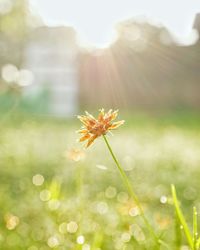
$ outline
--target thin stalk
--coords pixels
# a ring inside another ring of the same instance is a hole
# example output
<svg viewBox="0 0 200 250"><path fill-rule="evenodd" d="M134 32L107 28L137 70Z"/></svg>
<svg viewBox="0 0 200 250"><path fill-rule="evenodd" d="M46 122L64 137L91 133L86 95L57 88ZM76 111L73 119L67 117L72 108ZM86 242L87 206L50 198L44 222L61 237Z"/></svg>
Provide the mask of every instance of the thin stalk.
<svg viewBox="0 0 200 250"><path fill-rule="evenodd" d="M151 234L154 238L156 242L158 245L162 244L162 240L161 242L158 237L154 231L154 230L148 221L144 214L144 212L139 200L133 189L125 172L119 163L114 153L113 152L111 147L105 135L103 135L104 140L114 161L121 175L123 181L130 195L133 199L137 206L140 212L142 218L146 226Z"/></svg>
<svg viewBox="0 0 200 250"><path fill-rule="evenodd" d="M184 232L187 239L189 245L192 250L193 248L193 242L191 234L188 226L184 216L181 209L180 208L176 193L176 190L174 185L171 185L171 188L173 200L176 212L180 222L183 227Z"/></svg>
<svg viewBox="0 0 200 250"><path fill-rule="evenodd" d="M196 207L193 207L193 249L196 250L197 250L197 239L198 235L197 222L197 212Z"/></svg>
<svg viewBox="0 0 200 250"><path fill-rule="evenodd" d="M196 244L197 246L197 250L199 249L200 245L200 239L199 237Z"/></svg>
<svg viewBox="0 0 200 250"><path fill-rule="evenodd" d="M182 231L180 227L180 222L176 212L175 213L174 217L175 221L175 240L176 250L180 250L181 249L182 239L182 234L181 230Z"/></svg>

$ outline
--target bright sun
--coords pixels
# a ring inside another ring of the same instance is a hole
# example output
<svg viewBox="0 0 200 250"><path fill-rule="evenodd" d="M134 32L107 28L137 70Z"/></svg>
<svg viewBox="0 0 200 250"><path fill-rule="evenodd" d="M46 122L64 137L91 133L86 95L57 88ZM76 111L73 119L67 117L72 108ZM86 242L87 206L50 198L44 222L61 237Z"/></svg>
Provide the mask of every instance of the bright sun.
<svg viewBox="0 0 200 250"><path fill-rule="evenodd" d="M115 31L114 27L110 28L110 30L105 30L104 27L98 28L98 30L96 29L91 30L87 32L87 31L85 32L81 29L77 27L74 28L77 30L78 36L78 42L80 45L80 46L88 48L106 48L110 46L115 40L117 36L116 29ZM94 26L95 28L95 23Z"/></svg>

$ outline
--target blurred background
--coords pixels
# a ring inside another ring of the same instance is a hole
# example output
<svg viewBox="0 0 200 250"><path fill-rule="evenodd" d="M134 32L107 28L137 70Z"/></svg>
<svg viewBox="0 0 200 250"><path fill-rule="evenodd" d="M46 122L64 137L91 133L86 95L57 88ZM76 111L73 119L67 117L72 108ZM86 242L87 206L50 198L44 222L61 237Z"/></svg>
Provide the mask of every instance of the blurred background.
<svg viewBox="0 0 200 250"><path fill-rule="evenodd" d="M0 29L1 76L0 95L1 109L7 109L17 99L18 104L22 110L26 111L65 117L74 115L83 108L116 107L126 110L153 111L161 111L182 109L198 111L200 103L199 92L199 56L200 44L199 40L200 22L200 17L197 6L189 4L191 11L186 15L182 17L177 10L175 15L166 9L166 15L171 21L171 31L165 24L165 18L159 20L157 16L153 17L144 14L133 16L137 13L134 9L130 18L130 11L125 20L116 20L116 24L111 25L120 15L115 14L115 19L106 17L111 15L108 4L105 19L101 21L101 16L93 17L98 11L91 2L86 2L82 13L74 12L78 6L60 1L58 4L41 1L21 1L1 0L0 11L1 24ZM122 5L124 13L128 7L133 7L128 0ZM94 21L89 24L86 10ZM161 7L157 2L149 10ZM90 44L84 41L85 37L92 40ZM71 27L72 19L79 20ZM116 5L116 13L121 6ZM55 15L62 9L60 16ZM106 30L107 25L112 27L110 29ZM69 14L71 8L74 14ZM99 8L105 5L100 3ZM103 33L98 35L98 30Z"/></svg>
<svg viewBox="0 0 200 250"><path fill-rule="evenodd" d="M25 0L0 0L0 198L0 249L26 250L45 250L54 248L59 249L108 250L155 249L153 244L140 218L137 207L131 200L120 181L118 173L100 138L87 152L77 141L78 136L74 133L80 126L75 116L86 110L96 114L99 108L120 109L120 118L127 120L125 125L115 132L115 137L110 136L110 141L134 187L152 224L170 245L170 249L189 250L173 212L170 191L170 184L175 183L187 220L191 221L193 204L200 210L199 179L200 147L200 4L196 1L152 1L151 4L144 1L103 1Z"/></svg>

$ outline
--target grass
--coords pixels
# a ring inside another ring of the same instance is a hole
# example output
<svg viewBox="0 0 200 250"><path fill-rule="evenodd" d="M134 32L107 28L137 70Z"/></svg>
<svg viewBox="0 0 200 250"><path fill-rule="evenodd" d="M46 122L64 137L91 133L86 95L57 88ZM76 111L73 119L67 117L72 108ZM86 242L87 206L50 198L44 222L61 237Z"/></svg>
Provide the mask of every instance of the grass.
<svg viewBox="0 0 200 250"><path fill-rule="evenodd" d="M12 117L1 115L0 120L0 243L0 249L29 250L45 250L53 248L60 250L68 249L99 250L109 250L156 249L153 241L140 216L136 204L131 200L105 147L103 139L98 139L96 144L84 152L85 158L79 161L73 161L70 156L71 148L83 149L76 141L77 137L75 131L79 128L79 124L73 120L59 120L12 113ZM192 220L193 206L199 211L200 207L200 181L200 174L199 170L200 160L200 120L198 116L185 114L169 116L127 116L125 125L115 132L115 137L110 136L109 141L112 145L114 151L127 174L142 204L146 216L162 240L167 243L169 249L190 249L184 230L180 228L180 221L174 213L173 199L171 193L170 186L172 182L176 187L182 210L189 232L196 232L198 217L194 216L194 226ZM190 233L193 239L195 234ZM168 248L162 245L161 249Z"/></svg>

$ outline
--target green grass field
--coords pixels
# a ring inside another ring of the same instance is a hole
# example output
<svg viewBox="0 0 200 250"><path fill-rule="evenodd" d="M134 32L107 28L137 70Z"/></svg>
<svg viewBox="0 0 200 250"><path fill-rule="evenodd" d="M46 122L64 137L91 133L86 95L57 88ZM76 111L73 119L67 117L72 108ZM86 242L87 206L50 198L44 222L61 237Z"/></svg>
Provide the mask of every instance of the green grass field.
<svg viewBox="0 0 200 250"><path fill-rule="evenodd" d="M136 206L127 193L119 174L111 158L103 140L100 138L86 151L81 144L77 142L78 136L75 132L80 126L79 122L74 120L60 120L12 114L8 115L3 114L0 118L0 250L45 250L54 248L60 250L124 250L157 249L143 222ZM189 249L183 232L175 215L170 188L171 183L175 184L184 214L192 230L192 209L194 205L200 210L200 116L188 114L166 116L144 115L125 115L126 123L109 137L109 141L120 162L123 166L143 206L145 213L158 235L168 244L168 249L182 250ZM74 161L73 148L83 151L81 161ZM162 245L159 249L167 249ZM122 114L120 118L124 118Z"/></svg>

